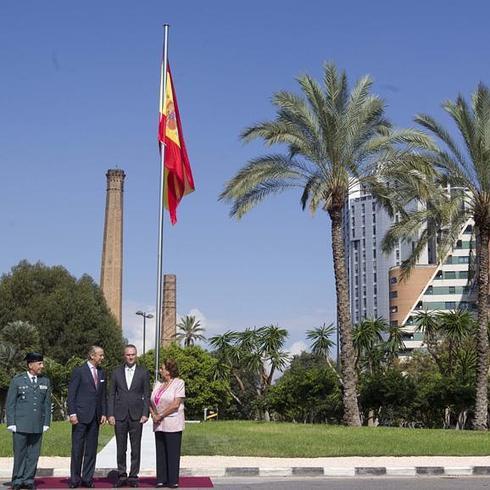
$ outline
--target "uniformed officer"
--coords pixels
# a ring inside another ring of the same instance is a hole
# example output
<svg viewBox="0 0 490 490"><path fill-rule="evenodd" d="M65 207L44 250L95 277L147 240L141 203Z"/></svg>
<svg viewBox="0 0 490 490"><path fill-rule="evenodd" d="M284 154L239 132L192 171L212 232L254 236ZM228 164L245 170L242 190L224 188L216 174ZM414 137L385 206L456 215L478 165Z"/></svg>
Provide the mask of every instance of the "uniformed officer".
<svg viewBox="0 0 490 490"><path fill-rule="evenodd" d="M11 381L8 392L6 405L7 427L13 434L13 442L14 462L12 480L12 490L18 490L22 488L29 489L35 489L34 479L40 452L43 432L49 429L51 418L51 387L49 379L41 374L44 367L42 354L32 352L27 354L25 359L28 368L26 372L16 375Z"/></svg>

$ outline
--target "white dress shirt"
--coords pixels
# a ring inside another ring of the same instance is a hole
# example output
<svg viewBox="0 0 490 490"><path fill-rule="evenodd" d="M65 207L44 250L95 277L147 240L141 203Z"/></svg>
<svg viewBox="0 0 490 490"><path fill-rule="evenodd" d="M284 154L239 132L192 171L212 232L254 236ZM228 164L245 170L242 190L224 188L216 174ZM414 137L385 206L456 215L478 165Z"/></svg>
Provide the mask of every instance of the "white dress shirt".
<svg viewBox="0 0 490 490"><path fill-rule="evenodd" d="M125 374L126 382L128 390L131 388L131 384L134 376L136 365L134 365L130 367L126 365L125 368Z"/></svg>

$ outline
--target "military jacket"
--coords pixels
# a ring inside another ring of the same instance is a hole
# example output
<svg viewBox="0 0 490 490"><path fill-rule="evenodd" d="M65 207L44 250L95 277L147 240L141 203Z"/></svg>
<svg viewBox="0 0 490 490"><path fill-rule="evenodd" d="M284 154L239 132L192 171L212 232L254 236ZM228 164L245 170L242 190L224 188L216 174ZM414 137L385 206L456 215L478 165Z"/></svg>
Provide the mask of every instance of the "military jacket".
<svg viewBox="0 0 490 490"><path fill-rule="evenodd" d="M15 376L11 381L8 392L6 404L7 426L15 425L18 432L29 433L43 433L43 426L49 426L51 421L51 385L49 379L45 376L41 375L37 377L37 383L32 383L27 372Z"/></svg>

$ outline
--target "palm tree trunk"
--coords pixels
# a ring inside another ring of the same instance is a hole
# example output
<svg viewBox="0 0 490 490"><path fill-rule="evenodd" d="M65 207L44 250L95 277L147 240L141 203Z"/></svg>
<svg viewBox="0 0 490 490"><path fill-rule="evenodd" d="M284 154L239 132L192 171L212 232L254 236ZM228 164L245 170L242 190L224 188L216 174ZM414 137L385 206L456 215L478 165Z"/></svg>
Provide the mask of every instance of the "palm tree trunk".
<svg viewBox="0 0 490 490"><path fill-rule="evenodd" d="M488 406L487 392L488 372L488 302L489 246L489 229L484 226L478 228L479 234L479 239L477 244L478 264L478 318L477 351L478 356L477 367L475 413L474 427L478 430L487 430Z"/></svg>
<svg viewBox="0 0 490 490"><path fill-rule="evenodd" d="M337 301L337 319L340 336L340 344L341 372L343 380L343 385L344 423L350 426L360 426L360 419L357 395L357 375L355 367L355 357L352 339L352 329L350 316L347 274L345 264L345 253L342 229L342 208L337 208L329 210L332 224L332 246L334 270Z"/></svg>

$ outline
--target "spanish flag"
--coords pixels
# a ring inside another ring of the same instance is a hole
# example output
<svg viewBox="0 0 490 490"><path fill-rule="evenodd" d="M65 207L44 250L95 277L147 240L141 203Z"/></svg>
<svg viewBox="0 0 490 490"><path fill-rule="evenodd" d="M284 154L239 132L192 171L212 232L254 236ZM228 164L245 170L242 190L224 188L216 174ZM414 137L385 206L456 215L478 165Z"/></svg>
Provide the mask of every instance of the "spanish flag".
<svg viewBox="0 0 490 490"><path fill-rule="evenodd" d="M160 147L165 146L164 157L164 181L165 185L164 200L164 205L169 210L170 218L173 225L177 222L176 210L183 196L195 190L192 173L184 140L176 96L171 74L169 66L167 65L166 93L165 97L161 97L160 107L159 128L158 136ZM162 82L161 86L163 87L163 62L162 65Z"/></svg>

